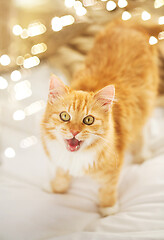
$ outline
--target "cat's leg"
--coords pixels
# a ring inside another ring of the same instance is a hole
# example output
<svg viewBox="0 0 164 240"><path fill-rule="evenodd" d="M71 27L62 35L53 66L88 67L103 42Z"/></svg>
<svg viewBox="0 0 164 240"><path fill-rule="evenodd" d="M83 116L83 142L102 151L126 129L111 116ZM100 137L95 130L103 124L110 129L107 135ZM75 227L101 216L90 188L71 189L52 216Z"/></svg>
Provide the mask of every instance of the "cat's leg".
<svg viewBox="0 0 164 240"><path fill-rule="evenodd" d="M118 212L119 208L117 198L117 187L119 175L120 173L119 168L112 173L109 173L109 174L106 172L101 180L102 182L102 184L99 190L99 202L100 212L102 216L106 216L114 214ZM104 182L103 184L103 180L104 178Z"/></svg>
<svg viewBox="0 0 164 240"><path fill-rule="evenodd" d="M71 178L68 172L65 172L63 169L59 168L56 171L56 173L54 179L51 180L51 187L53 191L53 192L58 193L64 193L68 190L70 183Z"/></svg>
<svg viewBox="0 0 164 240"><path fill-rule="evenodd" d="M135 140L132 144L130 150L133 156L133 163L137 164L141 164L145 161L151 158L152 156L152 152L150 148L150 144L151 128L151 122L150 122L145 125L142 131Z"/></svg>

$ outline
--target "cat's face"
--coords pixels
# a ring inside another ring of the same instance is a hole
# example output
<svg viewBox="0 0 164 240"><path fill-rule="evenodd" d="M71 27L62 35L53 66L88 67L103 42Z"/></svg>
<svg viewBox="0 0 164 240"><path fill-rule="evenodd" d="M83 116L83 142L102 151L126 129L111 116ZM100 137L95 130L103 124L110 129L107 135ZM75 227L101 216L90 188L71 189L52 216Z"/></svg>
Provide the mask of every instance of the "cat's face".
<svg viewBox="0 0 164 240"><path fill-rule="evenodd" d="M113 89L111 86L103 92L98 92L97 94L79 91L71 90L58 80L53 79L53 83L51 79L50 88L49 99L45 116L44 121L44 125L46 132L50 139L54 139L58 141L67 151L71 152L82 151L93 147L100 142L103 141L104 137L108 130L109 126L109 113L108 109L110 108L109 104L111 104L113 96L109 96L107 101L104 97L106 92L110 93L110 95L114 94Z"/></svg>

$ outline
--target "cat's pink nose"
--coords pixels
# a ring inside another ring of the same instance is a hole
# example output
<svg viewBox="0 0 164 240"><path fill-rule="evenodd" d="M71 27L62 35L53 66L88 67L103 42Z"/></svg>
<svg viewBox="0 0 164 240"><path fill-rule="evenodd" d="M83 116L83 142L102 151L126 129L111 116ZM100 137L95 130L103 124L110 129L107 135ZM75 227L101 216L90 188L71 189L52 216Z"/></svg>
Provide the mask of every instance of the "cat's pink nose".
<svg viewBox="0 0 164 240"><path fill-rule="evenodd" d="M71 130L70 131L74 137L81 131Z"/></svg>

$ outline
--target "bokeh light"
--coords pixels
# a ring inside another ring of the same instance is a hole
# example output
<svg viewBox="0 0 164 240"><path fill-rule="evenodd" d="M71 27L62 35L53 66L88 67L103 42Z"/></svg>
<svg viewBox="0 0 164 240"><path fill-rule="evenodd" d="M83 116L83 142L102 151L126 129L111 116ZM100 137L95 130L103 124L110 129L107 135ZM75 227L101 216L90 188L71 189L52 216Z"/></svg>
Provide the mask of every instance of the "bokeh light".
<svg viewBox="0 0 164 240"><path fill-rule="evenodd" d="M18 70L14 70L11 74L10 76L12 81L19 81L21 78L21 72Z"/></svg>
<svg viewBox="0 0 164 240"><path fill-rule="evenodd" d="M14 149L11 147L9 147L5 149L4 153L5 157L10 158L14 158L16 154Z"/></svg>
<svg viewBox="0 0 164 240"><path fill-rule="evenodd" d="M2 90L7 88L8 87L8 83L6 79L4 77L0 76L0 89L2 89Z"/></svg>
<svg viewBox="0 0 164 240"><path fill-rule="evenodd" d="M6 54L5 54L0 57L0 61L1 65L6 66L10 64L11 62L11 61L10 57Z"/></svg>

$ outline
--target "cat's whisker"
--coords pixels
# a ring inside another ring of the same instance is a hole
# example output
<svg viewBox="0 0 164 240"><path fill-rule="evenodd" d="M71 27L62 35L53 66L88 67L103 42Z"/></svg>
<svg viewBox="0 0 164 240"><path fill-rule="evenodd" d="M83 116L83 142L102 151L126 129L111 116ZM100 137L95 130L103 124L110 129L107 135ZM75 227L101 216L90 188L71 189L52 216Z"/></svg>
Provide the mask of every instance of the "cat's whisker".
<svg viewBox="0 0 164 240"><path fill-rule="evenodd" d="M106 147L107 146L108 147L107 151L111 154L113 155L114 154L115 167L117 168L117 163L118 157L116 155L115 151L112 151L114 150L110 147L111 141L109 141L103 137L99 135L96 133L94 133L90 132L90 134L97 136L97 137L102 139L104 142ZM100 150L102 150L101 147ZM99 146L98 147L99 149Z"/></svg>
<svg viewBox="0 0 164 240"><path fill-rule="evenodd" d="M89 132L91 134L97 137L102 139L104 141L108 143L111 143L109 141L97 133Z"/></svg>

